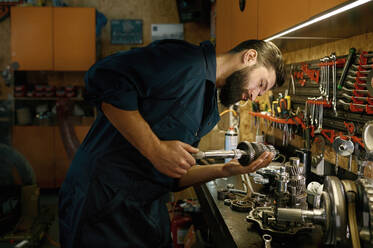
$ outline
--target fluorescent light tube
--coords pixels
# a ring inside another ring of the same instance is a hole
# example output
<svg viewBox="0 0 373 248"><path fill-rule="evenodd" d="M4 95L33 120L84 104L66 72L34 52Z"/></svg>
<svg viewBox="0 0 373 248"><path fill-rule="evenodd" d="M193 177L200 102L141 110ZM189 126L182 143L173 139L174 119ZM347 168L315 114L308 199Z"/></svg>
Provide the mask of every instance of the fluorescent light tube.
<svg viewBox="0 0 373 248"><path fill-rule="evenodd" d="M358 0L356 1L351 3L334 10L323 15L310 20L296 26L283 32L277 34L266 39L265 40L265 41L269 41L285 35L292 32L300 29L325 19L343 12L361 5L371 1L372 0Z"/></svg>

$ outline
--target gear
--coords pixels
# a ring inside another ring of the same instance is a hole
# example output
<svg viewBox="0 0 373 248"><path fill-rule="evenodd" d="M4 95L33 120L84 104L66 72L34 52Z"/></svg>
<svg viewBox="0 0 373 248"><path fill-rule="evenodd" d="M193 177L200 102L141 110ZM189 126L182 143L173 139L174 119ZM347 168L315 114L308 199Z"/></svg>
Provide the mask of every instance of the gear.
<svg viewBox="0 0 373 248"><path fill-rule="evenodd" d="M363 241L368 243L369 245L373 245L373 239L372 235L373 227L373 179L362 178L357 180L358 190L358 196L357 205L359 208L357 212L360 214L359 218L359 223L358 223L360 231L360 237ZM367 214L369 217L369 222L363 221L363 219Z"/></svg>
<svg viewBox="0 0 373 248"><path fill-rule="evenodd" d="M232 210L240 212L248 212L254 208L255 206L254 202L246 200L232 200L230 206Z"/></svg>

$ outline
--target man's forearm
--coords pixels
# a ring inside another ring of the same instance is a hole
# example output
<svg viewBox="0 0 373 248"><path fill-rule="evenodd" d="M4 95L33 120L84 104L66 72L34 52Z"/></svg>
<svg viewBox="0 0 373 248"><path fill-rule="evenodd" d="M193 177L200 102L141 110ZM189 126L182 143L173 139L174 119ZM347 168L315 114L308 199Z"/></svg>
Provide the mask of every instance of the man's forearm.
<svg viewBox="0 0 373 248"><path fill-rule="evenodd" d="M223 168L224 164L211 164L209 165L196 165L192 167L192 168L188 170L187 174L180 178L178 187L179 186L181 188L191 186L197 184L203 183L209 181L219 178L224 177L225 175L223 171Z"/></svg>
<svg viewBox="0 0 373 248"><path fill-rule="evenodd" d="M160 141L156 135L153 132L148 124L143 118L138 111L129 111L123 110L116 108L111 105L106 103L102 103L102 109L105 114L109 120L126 139L147 158L151 157L151 152L155 147L160 145Z"/></svg>

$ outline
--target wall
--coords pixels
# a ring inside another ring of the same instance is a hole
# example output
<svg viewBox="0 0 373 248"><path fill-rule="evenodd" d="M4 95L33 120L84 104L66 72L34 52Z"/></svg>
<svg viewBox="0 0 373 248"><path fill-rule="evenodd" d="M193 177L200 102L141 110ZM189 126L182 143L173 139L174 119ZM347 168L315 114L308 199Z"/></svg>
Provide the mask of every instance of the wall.
<svg viewBox="0 0 373 248"><path fill-rule="evenodd" d="M317 46L283 54L286 64L294 63L318 59L335 51L337 56L342 55L346 55L351 47L356 47L357 52L366 51L373 51L373 33L367 33L346 39L336 41ZM251 105L249 104L242 108L241 109L240 139L243 140L255 141L256 129L253 125L254 121L252 117L248 113L251 109ZM267 124L262 120L260 120L260 131L264 131L266 133L274 135L278 140L282 141L282 131L278 129L274 129L269 128L269 121ZM334 164L335 162L335 154L330 145L327 145L324 154L327 161ZM288 144L298 147L303 147L303 137L297 136ZM258 98L261 104L268 104L268 94ZM347 168L348 159L341 157L339 163L342 167ZM356 165L354 160L352 165L353 171L356 171ZM287 81L283 87L282 93L287 87ZM314 151L317 149L313 146L310 150ZM281 141L275 144L281 146Z"/></svg>
<svg viewBox="0 0 373 248"><path fill-rule="evenodd" d="M106 16L108 20L107 24L102 30L102 45L100 53L104 57L121 50L127 50L132 47L148 45L151 41L151 34L150 25L158 23L179 23L179 18L177 8L176 0L64 0L66 4L73 7L93 7ZM143 32L144 44L140 45L112 45L110 41L110 19L143 19ZM10 64L10 18L0 22L0 72L4 69L6 65ZM202 41L210 39L210 28L207 24L193 23L184 23L184 36L185 40L198 45ZM83 78L84 72L65 73L57 72L49 72L45 74L45 78L50 84L59 85L68 84L75 85L79 85L83 84ZM6 98L8 93L12 93L10 89L5 87L2 78L0 80L0 90L5 94L0 94L2 98ZM47 1L49 6L51 1Z"/></svg>

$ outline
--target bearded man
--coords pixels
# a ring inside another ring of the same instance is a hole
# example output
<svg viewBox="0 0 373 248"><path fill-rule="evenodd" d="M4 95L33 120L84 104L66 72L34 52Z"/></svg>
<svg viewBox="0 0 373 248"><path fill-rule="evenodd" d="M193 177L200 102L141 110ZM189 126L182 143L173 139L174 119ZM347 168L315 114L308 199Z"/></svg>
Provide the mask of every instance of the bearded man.
<svg viewBox="0 0 373 248"><path fill-rule="evenodd" d="M228 107L240 100L252 100L284 82L284 65L281 53L273 43L256 40L250 40L243 42L227 53L216 55L214 46L208 41L196 46L180 40L163 40L154 42L147 46L113 54L96 63L86 74L86 100L97 107L98 115L89 132L77 152L60 191L59 215L61 247L172 247L169 218L164 196L171 192L221 177L227 177L252 172L269 164L273 155L267 151L248 166L241 166L236 159L227 163L197 166L192 154L198 152L197 147L201 138L211 130L219 120L217 91L220 87L220 103Z"/></svg>

